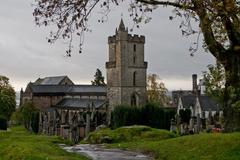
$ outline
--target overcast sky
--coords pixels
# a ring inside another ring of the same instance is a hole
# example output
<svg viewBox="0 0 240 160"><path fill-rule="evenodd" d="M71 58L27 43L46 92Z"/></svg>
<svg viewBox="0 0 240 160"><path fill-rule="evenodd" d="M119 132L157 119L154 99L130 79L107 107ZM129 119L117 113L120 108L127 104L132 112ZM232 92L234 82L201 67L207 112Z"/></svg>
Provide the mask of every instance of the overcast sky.
<svg viewBox="0 0 240 160"><path fill-rule="evenodd" d="M131 27L132 23L128 15L126 6L116 7L112 8L111 13L108 18L108 22L101 24L96 21L102 16L98 13L99 9L96 9L94 14L92 14L90 24L92 32L85 35L85 39L82 54L74 53L70 59L65 57L66 44L61 40L52 45L47 43L46 37L48 36L50 29L45 27L37 27L32 16L33 8L31 5L35 0L7 0L1 2L0 9L0 75L4 75L10 78L11 83L18 92L22 86L24 89L29 81L34 81L39 77L66 75L76 83L85 84L90 83L97 68L101 69L105 76L105 63L108 59L108 50L107 37L114 34L116 28L119 24L122 13L125 26ZM169 90L184 89L190 89L192 84L191 81L191 76L194 72L199 75L205 70L207 65L215 62L210 53L206 53L201 47L194 57L190 57L188 49L192 40L182 36L179 28L180 20L170 21L168 17L172 15L171 8L163 8L161 7L152 14L152 21L138 29L134 29L133 34L140 34L145 35L146 39L145 50L145 60L148 61L148 73L154 73L159 75ZM74 45L77 47L77 43Z"/></svg>

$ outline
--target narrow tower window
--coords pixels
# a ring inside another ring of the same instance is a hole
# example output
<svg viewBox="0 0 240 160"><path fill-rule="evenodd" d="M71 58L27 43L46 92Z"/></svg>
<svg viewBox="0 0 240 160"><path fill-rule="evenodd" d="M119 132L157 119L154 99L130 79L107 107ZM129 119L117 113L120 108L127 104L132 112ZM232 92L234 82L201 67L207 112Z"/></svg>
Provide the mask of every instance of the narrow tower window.
<svg viewBox="0 0 240 160"><path fill-rule="evenodd" d="M136 55L133 55L133 64L137 63L136 62Z"/></svg>
<svg viewBox="0 0 240 160"><path fill-rule="evenodd" d="M133 74L133 86L136 86L136 70Z"/></svg>
<svg viewBox="0 0 240 160"><path fill-rule="evenodd" d="M136 52L136 44L134 44L133 47L134 52Z"/></svg>

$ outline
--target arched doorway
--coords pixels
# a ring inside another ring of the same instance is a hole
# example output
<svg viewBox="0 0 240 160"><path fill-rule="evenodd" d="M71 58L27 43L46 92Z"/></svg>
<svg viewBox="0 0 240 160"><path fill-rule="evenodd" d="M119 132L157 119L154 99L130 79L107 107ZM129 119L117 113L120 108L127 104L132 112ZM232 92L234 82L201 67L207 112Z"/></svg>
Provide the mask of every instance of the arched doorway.
<svg viewBox="0 0 240 160"><path fill-rule="evenodd" d="M131 106L138 106L139 105L138 98L139 100L137 93L133 93L131 96Z"/></svg>

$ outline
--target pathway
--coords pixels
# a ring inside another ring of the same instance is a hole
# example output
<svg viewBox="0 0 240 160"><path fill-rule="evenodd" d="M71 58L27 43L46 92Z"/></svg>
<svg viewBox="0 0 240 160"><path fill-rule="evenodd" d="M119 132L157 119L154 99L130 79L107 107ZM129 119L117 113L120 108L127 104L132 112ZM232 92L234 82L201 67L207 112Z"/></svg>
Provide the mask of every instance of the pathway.
<svg viewBox="0 0 240 160"><path fill-rule="evenodd" d="M60 147L69 152L79 153L88 157L92 159L93 160L151 160L153 159L149 157L140 153L125 150L117 149L107 149L105 148L101 145L97 145L83 144L72 146L67 146L63 144L61 144Z"/></svg>

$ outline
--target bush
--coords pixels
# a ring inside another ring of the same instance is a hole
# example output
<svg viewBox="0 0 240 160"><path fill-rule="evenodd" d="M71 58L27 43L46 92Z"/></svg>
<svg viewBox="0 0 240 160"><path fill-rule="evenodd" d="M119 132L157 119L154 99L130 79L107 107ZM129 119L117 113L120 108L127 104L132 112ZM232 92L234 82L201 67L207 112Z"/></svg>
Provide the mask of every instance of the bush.
<svg viewBox="0 0 240 160"><path fill-rule="evenodd" d="M7 130L7 118L3 116L0 115L0 130Z"/></svg>
<svg viewBox="0 0 240 160"><path fill-rule="evenodd" d="M115 107L112 113L112 124L113 128L117 128L122 126L137 125L144 125L149 126L154 128L165 129L170 129L170 123L172 118L173 120L175 113L174 111L173 111L161 108L155 104L148 104L143 107L125 106L124 105Z"/></svg>

